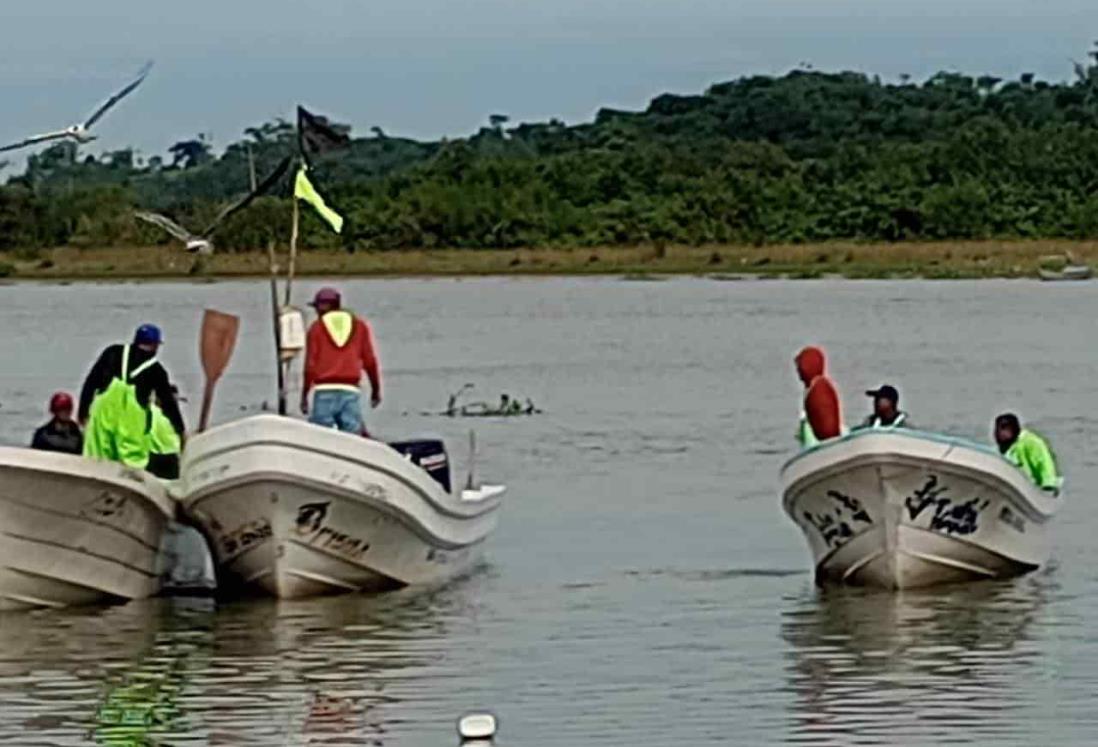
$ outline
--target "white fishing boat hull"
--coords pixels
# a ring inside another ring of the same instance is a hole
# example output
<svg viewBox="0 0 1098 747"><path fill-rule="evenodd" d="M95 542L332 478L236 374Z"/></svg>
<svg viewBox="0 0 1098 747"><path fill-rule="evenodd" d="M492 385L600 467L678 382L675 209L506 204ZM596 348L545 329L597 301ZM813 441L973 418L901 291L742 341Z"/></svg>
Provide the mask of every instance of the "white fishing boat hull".
<svg viewBox="0 0 1098 747"><path fill-rule="evenodd" d="M1040 269L1039 274L1040 278L1045 281L1084 281L1093 278L1093 269L1087 265L1070 265L1059 270L1052 270Z"/></svg>
<svg viewBox="0 0 1098 747"><path fill-rule="evenodd" d="M407 585L439 583L469 570L479 559L485 541L496 526L502 488L487 488L453 497L422 469L385 444L277 416L261 415L230 423L195 437L187 446L182 467L183 508L189 519L205 533L217 566L219 594L257 593L282 598L298 598L332 593L382 591Z"/></svg>
<svg viewBox="0 0 1098 747"><path fill-rule="evenodd" d="M20 448L0 447L0 610L51 607L123 601L148 597L158 592L160 584L159 550L163 533L176 508L158 480L145 472L114 463L92 461L82 457Z"/></svg>
<svg viewBox="0 0 1098 747"><path fill-rule="evenodd" d="M1024 474L994 451L972 442L900 429L891 431L864 431L819 446L792 459L782 470L783 508L804 533L814 560L817 582L901 589L980 579L1009 577L1036 569L1048 559L1050 521L1062 500L1036 487Z"/></svg>

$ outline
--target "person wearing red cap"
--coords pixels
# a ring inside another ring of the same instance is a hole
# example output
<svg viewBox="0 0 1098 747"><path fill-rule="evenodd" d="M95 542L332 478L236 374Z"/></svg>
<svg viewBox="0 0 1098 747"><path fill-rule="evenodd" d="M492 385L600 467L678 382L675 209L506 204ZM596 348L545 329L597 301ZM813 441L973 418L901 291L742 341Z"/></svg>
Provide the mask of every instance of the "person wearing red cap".
<svg viewBox="0 0 1098 747"><path fill-rule="evenodd" d="M73 418L74 406L73 398L66 392L58 392L52 396L49 403L50 421L35 431L32 441L31 448L39 450L73 454L81 454L83 449L83 436L80 428Z"/></svg>
<svg viewBox="0 0 1098 747"><path fill-rule="evenodd" d="M372 393L371 404L376 408L381 402L381 375L371 327L365 320L342 308L341 295L335 288L325 287L317 292L311 305L316 309L318 319L310 326L306 341L306 355L301 407L303 413L309 415L312 423L350 433L361 434L365 432L361 404L361 380L364 372L370 381ZM309 394L315 391L310 413Z"/></svg>

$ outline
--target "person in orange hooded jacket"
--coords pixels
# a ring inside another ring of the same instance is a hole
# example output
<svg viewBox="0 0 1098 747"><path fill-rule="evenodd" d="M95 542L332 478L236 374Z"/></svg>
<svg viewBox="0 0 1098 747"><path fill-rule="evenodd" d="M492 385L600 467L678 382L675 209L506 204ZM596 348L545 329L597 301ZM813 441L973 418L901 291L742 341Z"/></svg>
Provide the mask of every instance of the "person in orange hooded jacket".
<svg viewBox="0 0 1098 747"><path fill-rule="evenodd" d="M841 407L836 387L826 373L826 356L822 349L810 345L801 350L794 359L798 375L805 388L804 403L797 438L803 448L809 448L828 438L833 438L842 434Z"/></svg>
<svg viewBox="0 0 1098 747"><path fill-rule="evenodd" d="M364 371L370 382L372 391L371 404L375 408L381 404L381 374L371 328L366 321L341 308L341 295L336 289L325 287L317 292L311 305L316 309L318 317L307 333L305 369L301 403L302 412L309 415L312 423L360 435L366 432L362 416L360 384ZM315 393L310 413L309 395L314 389Z"/></svg>

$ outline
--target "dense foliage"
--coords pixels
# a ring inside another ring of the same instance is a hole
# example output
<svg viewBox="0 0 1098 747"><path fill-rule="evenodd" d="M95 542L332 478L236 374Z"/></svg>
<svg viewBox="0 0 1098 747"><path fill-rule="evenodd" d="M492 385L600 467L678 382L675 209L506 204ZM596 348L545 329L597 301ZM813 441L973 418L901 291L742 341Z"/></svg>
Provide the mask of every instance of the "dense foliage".
<svg viewBox="0 0 1098 747"><path fill-rule="evenodd" d="M1024 74L1017 82L942 72L924 82L887 83L856 73L827 74L800 69L781 78L751 77L712 86L703 96L659 95L644 112L601 110L593 122L570 127L558 121L509 127L505 116L493 115L488 126L469 138L427 143L392 137L378 130L319 162L313 179L349 220L343 236L332 235L307 211L303 228L308 246L349 248L579 246L650 242L798 242L837 239L891 240L1002 237L1090 237L1098 235L1098 50L1091 65L1078 65L1071 82L1049 83ZM132 220L134 207L163 211L189 226L201 226L227 199L248 189L250 153L260 174L295 146L293 126L279 122L250 129L218 157L203 138L174 145L168 158L136 159L131 150L81 158L69 143L30 156L25 172L0 189L0 249L63 245L125 245L168 241L155 229ZM232 219L217 237L222 249L252 249L289 236L289 184Z"/></svg>

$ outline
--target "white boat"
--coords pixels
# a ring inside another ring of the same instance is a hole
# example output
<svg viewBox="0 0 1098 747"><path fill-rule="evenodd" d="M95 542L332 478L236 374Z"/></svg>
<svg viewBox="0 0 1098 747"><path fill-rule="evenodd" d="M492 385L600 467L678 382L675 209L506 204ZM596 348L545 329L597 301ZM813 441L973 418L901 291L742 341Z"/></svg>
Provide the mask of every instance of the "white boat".
<svg viewBox="0 0 1098 747"><path fill-rule="evenodd" d="M968 580L1006 577L1034 570L1047 560L1049 523L1063 499L1040 490L1017 468L992 449L968 440L900 429L862 431L822 444L795 457L782 469L783 507L804 533L815 563L818 584L836 583L902 589Z"/></svg>
<svg viewBox="0 0 1098 747"><path fill-rule="evenodd" d="M1093 269L1088 265L1068 265L1059 270L1043 269L1039 269L1039 276L1044 281L1083 281L1091 279L1093 275Z"/></svg>
<svg viewBox="0 0 1098 747"><path fill-rule="evenodd" d="M0 447L0 610L124 601L147 597L159 591L160 577L158 554L163 533L176 508L159 481L147 473L114 463L93 461L77 456L20 448Z"/></svg>
<svg viewBox="0 0 1098 747"><path fill-rule="evenodd" d="M260 593L286 599L341 592L378 591L414 584L434 584L465 572L477 562L485 541L496 525L503 487L491 486L451 493L444 488L449 472L442 449L417 464L390 445L283 417L264 414L229 423L194 437L188 444L183 459L181 492L184 511L206 535L217 567L220 594Z"/></svg>

